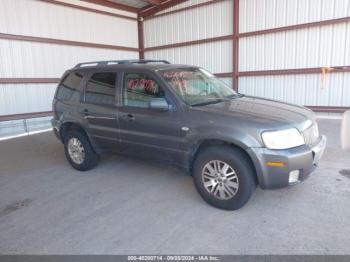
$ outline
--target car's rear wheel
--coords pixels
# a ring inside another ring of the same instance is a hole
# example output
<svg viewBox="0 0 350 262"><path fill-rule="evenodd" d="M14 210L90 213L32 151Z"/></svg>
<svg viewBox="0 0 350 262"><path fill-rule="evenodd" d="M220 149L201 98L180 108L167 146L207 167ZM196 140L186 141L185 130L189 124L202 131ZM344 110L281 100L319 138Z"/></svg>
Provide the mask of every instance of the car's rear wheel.
<svg viewBox="0 0 350 262"><path fill-rule="evenodd" d="M76 169L80 171L84 171L88 170L92 168L97 164L98 160L98 156L93 150L90 143L87 138L85 134L84 134L78 130L70 130L65 137L64 142L65 154L67 159L72 166Z"/></svg>
<svg viewBox="0 0 350 262"><path fill-rule="evenodd" d="M193 176L195 185L199 193L205 201L214 206L222 209L231 210L239 209L247 203L254 191L256 186L254 169L248 157L240 150L234 147L221 145L209 147L200 152L194 163L193 170Z"/></svg>

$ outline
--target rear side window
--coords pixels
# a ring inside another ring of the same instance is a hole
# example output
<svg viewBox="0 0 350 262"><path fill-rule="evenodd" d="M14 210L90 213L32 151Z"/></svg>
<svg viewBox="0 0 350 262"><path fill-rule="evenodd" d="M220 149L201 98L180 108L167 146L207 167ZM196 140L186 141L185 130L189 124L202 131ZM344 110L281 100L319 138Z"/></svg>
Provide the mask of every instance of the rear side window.
<svg viewBox="0 0 350 262"><path fill-rule="evenodd" d="M123 97L123 105L126 106L145 108L149 108L149 103L152 98L160 98L165 96L163 91L160 87L156 81L144 74L136 73L126 73L124 78Z"/></svg>
<svg viewBox="0 0 350 262"><path fill-rule="evenodd" d="M115 88L116 84L116 73L110 72L105 72L101 73L94 73L87 83L85 91L85 102L94 104L98 104L113 105L115 102L115 96L116 92Z"/></svg>
<svg viewBox="0 0 350 262"><path fill-rule="evenodd" d="M72 72L64 78L64 79L61 83L58 88L57 97L57 99L63 100L67 100L78 101L80 100L79 86L83 77L81 73L76 72Z"/></svg>

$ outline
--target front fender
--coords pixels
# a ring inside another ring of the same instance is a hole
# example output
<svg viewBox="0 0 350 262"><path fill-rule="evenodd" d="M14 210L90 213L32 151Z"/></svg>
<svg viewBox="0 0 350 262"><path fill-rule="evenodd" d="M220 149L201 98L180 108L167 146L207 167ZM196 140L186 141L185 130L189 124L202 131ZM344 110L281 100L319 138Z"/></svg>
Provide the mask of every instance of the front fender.
<svg viewBox="0 0 350 262"><path fill-rule="evenodd" d="M214 131L206 126L193 130L186 135L185 140L185 148L184 150L185 154L184 165L186 169L190 170L193 160L199 148L203 143L216 144L224 143L225 144L231 144L240 148L246 152L249 148L254 147L262 147L258 140L251 135L238 130L232 130L231 128L225 127L216 128Z"/></svg>
<svg viewBox="0 0 350 262"><path fill-rule="evenodd" d="M247 132L243 132L242 130L235 128L222 126L214 127L210 127L206 126L197 128L191 132L186 136L187 143L186 144L192 147L202 141L209 140L216 140L225 142L233 144L245 150L252 147L261 147L260 141L255 138L255 136Z"/></svg>

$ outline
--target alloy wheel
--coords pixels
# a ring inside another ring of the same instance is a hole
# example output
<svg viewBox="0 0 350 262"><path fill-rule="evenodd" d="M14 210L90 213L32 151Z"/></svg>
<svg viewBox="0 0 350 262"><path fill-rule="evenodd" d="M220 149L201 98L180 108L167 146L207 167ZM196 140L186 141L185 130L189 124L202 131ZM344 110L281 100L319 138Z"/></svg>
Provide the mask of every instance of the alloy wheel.
<svg viewBox="0 0 350 262"><path fill-rule="evenodd" d="M204 186L207 191L215 197L221 200L228 200L234 197L238 191L239 187L239 180L237 175L234 169L228 164L222 161L218 160L212 160L205 165L202 171L202 181Z"/></svg>
<svg viewBox="0 0 350 262"><path fill-rule="evenodd" d="M82 144L79 139L73 137L69 139L67 147L68 147L68 152L71 159L74 163L79 165L83 163L85 159L85 153L84 148Z"/></svg>

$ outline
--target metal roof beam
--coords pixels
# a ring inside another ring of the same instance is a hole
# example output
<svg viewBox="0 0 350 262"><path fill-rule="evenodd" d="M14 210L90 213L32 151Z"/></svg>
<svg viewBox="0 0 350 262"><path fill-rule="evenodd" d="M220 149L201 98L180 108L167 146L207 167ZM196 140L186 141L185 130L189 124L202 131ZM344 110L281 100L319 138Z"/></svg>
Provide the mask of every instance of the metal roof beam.
<svg viewBox="0 0 350 262"><path fill-rule="evenodd" d="M142 0L145 2L149 3L151 5L157 5L161 4L162 0Z"/></svg>
<svg viewBox="0 0 350 262"><path fill-rule="evenodd" d="M130 6L118 3L112 2L105 0L80 0L90 3L100 5L107 7L121 10L130 12L137 13L139 12L139 9L135 7Z"/></svg>
<svg viewBox="0 0 350 262"><path fill-rule="evenodd" d="M165 1L160 1L162 2L158 5L149 5L141 9L139 13L141 17L147 17L156 14L156 13L166 9L182 3L187 1L189 0L167 0Z"/></svg>

